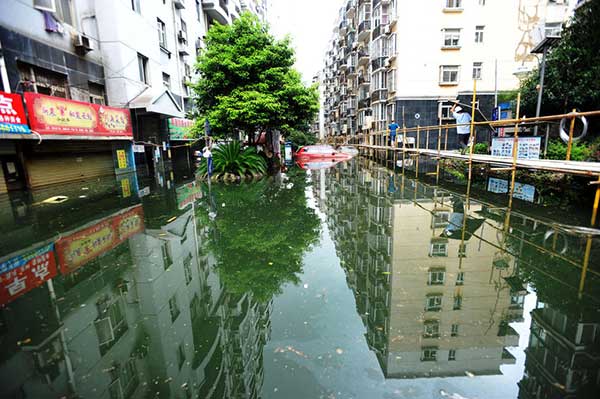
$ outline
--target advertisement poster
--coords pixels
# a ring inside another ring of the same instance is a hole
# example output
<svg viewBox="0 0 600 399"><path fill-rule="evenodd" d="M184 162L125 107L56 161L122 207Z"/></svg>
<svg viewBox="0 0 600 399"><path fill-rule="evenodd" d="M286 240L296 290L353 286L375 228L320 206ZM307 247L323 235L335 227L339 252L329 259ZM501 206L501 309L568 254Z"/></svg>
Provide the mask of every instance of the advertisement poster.
<svg viewBox="0 0 600 399"><path fill-rule="evenodd" d="M125 150L121 149L117 150L116 151L118 163L118 168L121 169L125 169L128 167L127 164L127 158Z"/></svg>
<svg viewBox="0 0 600 399"><path fill-rule="evenodd" d="M169 136L171 140L194 140L194 137L192 136L191 129L194 124L192 120L180 118L169 118L168 121Z"/></svg>
<svg viewBox="0 0 600 399"><path fill-rule="evenodd" d="M0 91L0 134L30 134L31 132L28 126L23 105L22 100L20 95L7 93Z"/></svg>
<svg viewBox="0 0 600 399"><path fill-rule="evenodd" d="M0 264L0 305L8 304L20 296L41 285L57 275L56 263L54 255L54 244L52 243L17 256Z"/></svg>
<svg viewBox="0 0 600 399"><path fill-rule="evenodd" d="M129 110L82 102L28 92L24 95L32 129L41 135L62 135L91 137L98 136L122 137L133 138L132 130Z"/></svg>
<svg viewBox="0 0 600 399"><path fill-rule="evenodd" d="M142 206L140 205L131 210L108 218L90 227L85 228L62 238L57 241L56 246L61 272L65 274L71 273L100 255L112 249L133 235L143 230L144 226Z"/></svg>
<svg viewBox="0 0 600 399"><path fill-rule="evenodd" d="M518 137L518 148L517 159L523 159L536 160L540 158L541 137ZM503 157L512 157L514 141L513 137L498 137L492 139L491 155Z"/></svg>
<svg viewBox="0 0 600 399"><path fill-rule="evenodd" d="M185 208L190 204L198 199L202 198L202 193L200 187L195 181L176 188L176 193L178 208L181 210Z"/></svg>

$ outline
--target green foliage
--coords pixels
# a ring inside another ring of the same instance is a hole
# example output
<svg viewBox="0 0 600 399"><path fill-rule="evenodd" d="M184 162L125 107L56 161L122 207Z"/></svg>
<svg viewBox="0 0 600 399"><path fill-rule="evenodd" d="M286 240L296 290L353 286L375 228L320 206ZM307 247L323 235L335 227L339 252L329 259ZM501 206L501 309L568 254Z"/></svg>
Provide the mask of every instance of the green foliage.
<svg viewBox="0 0 600 399"><path fill-rule="evenodd" d="M562 160L566 160L567 146L562 140L558 139L553 139L549 141L547 150L546 159ZM592 151L585 142L577 142L573 143L571 151L571 160L576 161L584 161L589 159L592 155Z"/></svg>
<svg viewBox="0 0 600 399"><path fill-rule="evenodd" d="M289 39L277 40L268 32L268 28L250 13L245 12L230 25L213 25L209 30L206 37L206 47L198 57L196 67L201 76L198 82L192 85L199 116L196 132L202 131L205 117L209 119L214 135L221 136L227 135L234 136L241 131L253 136L255 132L276 129L287 131L305 126L312 121L318 109L318 92L315 87L307 87L302 83L299 73L293 69L294 55Z"/></svg>
<svg viewBox="0 0 600 399"><path fill-rule="evenodd" d="M311 244L317 242L320 230L319 220L313 210L308 207L305 196L306 182L305 172L291 170L289 182L282 183L273 178L261 180L257 182L231 185L213 185L211 203L216 205L213 211L217 214L213 222L209 246L217 259L217 269L229 293L237 294L252 293L257 300L266 302L279 292L283 283L299 283L298 275L302 270L302 260L304 254Z"/></svg>
<svg viewBox="0 0 600 399"><path fill-rule="evenodd" d="M290 134L286 136L286 139L290 141L293 147L298 147L316 144L317 140L314 134L308 133L303 132L298 130L293 130Z"/></svg>
<svg viewBox="0 0 600 399"><path fill-rule="evenodd" d="M597 108L600 103L600 1L595 0L588 2L577 9L571 24L562 32L562 38L557 46L548 53L546 64L545 84L542 103L542 115L548 115L569 112L574 108L582 110L592 110ZM534 70L522 84L521 88L522 96L522 114L531 115L535 114L538 93L536 87L539 82L539 70Z"/></svg>
<svg viewBox="0 0 600 399"><path fill-rule="evenodd" d="M257 154L255 148L249 147L241 150L239 141L232 141L221 145L212 151L213 161L213 173L216 175L227 173L231 173L239 176L243 176L247 174L266 174L266 163L263 157ZM207 162L202 162L199 171L200 175L207 175Z"/></svg>
<svg viewBox="0 0 600 399"><path fill-rule="evenodd" d="M489 147L488 143L476 143L474 149L473 148L474 153L479 154L488 154L489 152Z"/></svg>

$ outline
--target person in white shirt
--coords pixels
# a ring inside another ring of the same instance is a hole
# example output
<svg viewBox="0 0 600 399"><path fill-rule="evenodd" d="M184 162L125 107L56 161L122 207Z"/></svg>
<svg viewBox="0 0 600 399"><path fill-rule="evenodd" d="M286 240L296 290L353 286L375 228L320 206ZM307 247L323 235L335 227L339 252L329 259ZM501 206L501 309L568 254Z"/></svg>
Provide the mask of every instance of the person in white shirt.
<svg viewBox="0 0 600 399"><path fill-rule="evenodd" d="M457 124L461 125L456 128L457 131L458 141L463 153L469 146L470 129L471 117L465 110L456 103L455 103L451 109L451 113Z"/></svg>

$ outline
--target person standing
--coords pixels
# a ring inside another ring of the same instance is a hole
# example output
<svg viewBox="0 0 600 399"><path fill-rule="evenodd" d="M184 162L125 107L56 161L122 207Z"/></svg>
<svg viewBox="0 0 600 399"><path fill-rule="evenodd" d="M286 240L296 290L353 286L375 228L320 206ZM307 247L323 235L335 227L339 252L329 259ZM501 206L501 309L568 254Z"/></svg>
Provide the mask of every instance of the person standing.
<svg viewBox="0 0 600 399"><path fill-rule="evenodd" d="M469 146L471 116L456 102L451 109L452 116L456 120L456 124L461 125L456 127L458 139L458 142L461 148L461 152L464 154Z"/></svg>
<svg viewBox="0 0 600 399"><path fill-rule="evenodd" d="M396 136L397 130L399 127L399 125L394 121L392 121L388 126L388 127L390 134L390 145L395 146Z"/></svg>

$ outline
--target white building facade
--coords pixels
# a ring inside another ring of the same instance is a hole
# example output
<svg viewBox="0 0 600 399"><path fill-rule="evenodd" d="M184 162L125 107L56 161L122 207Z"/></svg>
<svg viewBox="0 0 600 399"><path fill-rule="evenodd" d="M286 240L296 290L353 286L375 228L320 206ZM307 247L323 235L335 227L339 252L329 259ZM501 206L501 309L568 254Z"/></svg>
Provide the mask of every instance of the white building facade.
<svg viewBox="0 0 600 399"><path fill-rule="evenodd" d="M341 8L325 62L325 129L328 135L347 134L351 135L385 130L392 121L408 127L434 125L450 121L449 109L452 101L458 99L463 103L469 103L476 80L480 111L489 119L497 92L517 89L519 81L515 73L532 70L537 60L529 53L545 35L559 32L575 4L566 0L437 0L428 2L404 0L347 0Z"/></svg>

